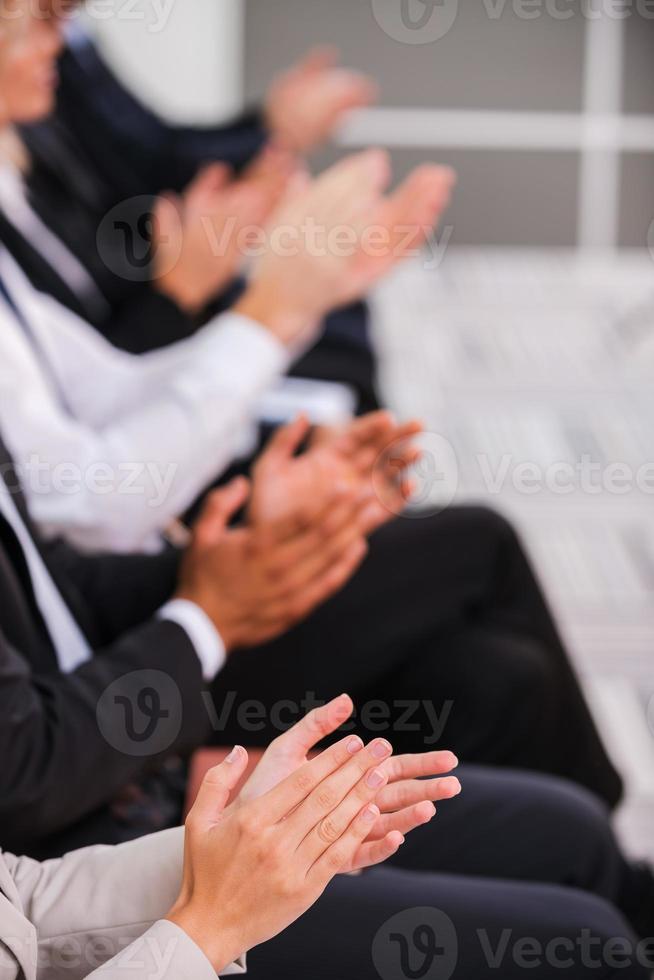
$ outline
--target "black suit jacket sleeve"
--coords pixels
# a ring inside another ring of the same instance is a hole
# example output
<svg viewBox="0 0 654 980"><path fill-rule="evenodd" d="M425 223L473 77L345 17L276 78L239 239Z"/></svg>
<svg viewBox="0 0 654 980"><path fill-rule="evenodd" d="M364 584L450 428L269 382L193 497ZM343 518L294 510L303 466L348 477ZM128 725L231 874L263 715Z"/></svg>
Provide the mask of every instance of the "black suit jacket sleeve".
<svg viewBox="0 0 654 980"><path fill-rule="evenodd" d="M147 621L165 603L172 597L177 583L181 553L170 546L157 555L81 554L62 541L58 540L43 545L44 557L62 593L96 648L113 642L126 632Z"/></svg>
<svg viewBox="0 0 654 980"><path fill-rule="evenodd" d="M255 109L224 125L205 128L179 127L167 123L141 103L115 76L92 45L88 44L81 48L66 50L61 60L57 114L64 124L73 133L104 178L119 195L158 193L166 189L182 190L195 175L199 166L208 161L221 160L240 170L262 149L269 137L262 114Z"/></svg>
<svg viewBox="0 0 654 980"><path fill-rule="evenodd" d="M9 647L0 635L0 840L3 846L17 851L73 823L111 801L121 789L172 753L189 751L205 739L208 718L201 701L202 680L200 663L185 632L174 623L152 622L124 637L70 675L34 676L23 657ZM148 717L139 713L139 704L154 705L154 728L147 730Z"/></svg>
<svg viewBox="0 0 654 980"><path fill-rule="evenodd" d="M114 346L133 354L140 354L165 347L191 337L201 325L201 321L186 313L172 300L156 289L153 284L147 282L138 290L128 295L125 300L113 307L111 315L97 324L101 332Z"/></svg>

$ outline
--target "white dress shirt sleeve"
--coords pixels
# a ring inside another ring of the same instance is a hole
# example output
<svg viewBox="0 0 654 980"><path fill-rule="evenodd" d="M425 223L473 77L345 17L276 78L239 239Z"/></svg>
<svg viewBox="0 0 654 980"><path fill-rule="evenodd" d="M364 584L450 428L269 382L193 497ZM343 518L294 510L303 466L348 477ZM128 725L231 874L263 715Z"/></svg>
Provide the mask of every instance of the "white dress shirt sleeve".
<svg viewBox="0 0 654 980"><path fill-rule="evenodd" d="M170 520L180 515L230 463L251 422L259 398L287 369L291 355L275 337L258 323L233 313L222 314L191 338L163 350L136 357L116 349L94 329L45 295L35 292L8 254L0 255L0 271L39 342L38 356L6 304L0 304L0 418L4 437L18 464L34 516L48 534L63 533L79 547L122 551L143 550L153 544Z"/></svg>
<svg viewBox="0 0 654 980"><path fill-rule="evenodd" d="M158 614L159 618L175 623L185 630L201 663L205 682L209 683L214 679L226 662L226 651L224 643L220 634L209 617L201 607L191 601L182 599L173 599L162 607Z"/></svg>

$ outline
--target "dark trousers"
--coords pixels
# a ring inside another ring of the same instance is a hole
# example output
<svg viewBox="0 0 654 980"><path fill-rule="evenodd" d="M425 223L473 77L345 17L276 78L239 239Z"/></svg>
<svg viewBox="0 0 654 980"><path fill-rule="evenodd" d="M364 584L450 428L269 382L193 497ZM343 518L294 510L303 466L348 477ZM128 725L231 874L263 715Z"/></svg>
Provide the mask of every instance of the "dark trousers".
<svg viewBox="0 0 654 980"><path fill-rule="evenodd" d="M461 772L464 793L457 799L440 805L433 823L412 833L391 863L355 878L337 878L314 908L281 936L248 954L249 980L279 980L304 976L313 980L449 980L478 980L483 977L534 978L646 978L651 974L636 956L638 939L625 918L633 910L631 872L620 853L608 823L606 809L594 797L562 780L507 771L466 769Z"/></svg>
<svg viewBox="0 0 654 980"><path fill-rule="evenodd" d="M613 806L621 796L621 784L601 742L572 667L537 580L515 532L502 517L484 508L453 508L431 518L397 520L373 536L369 557L349 585L292 632L265 647L233 654L214 686L215 742L263 745L297 720L312 704L348 691L360 709L355 728L365 737L385 735L399 752L444 747L454 750L462 761L514 766L561 775L584 785Z"/></svg>

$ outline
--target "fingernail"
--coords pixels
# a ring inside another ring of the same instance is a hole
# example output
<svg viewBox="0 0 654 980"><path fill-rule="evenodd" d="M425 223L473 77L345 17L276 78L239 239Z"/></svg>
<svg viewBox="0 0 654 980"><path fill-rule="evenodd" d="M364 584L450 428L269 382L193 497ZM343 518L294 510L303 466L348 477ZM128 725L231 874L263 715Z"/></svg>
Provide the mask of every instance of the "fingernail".
<svg viewBox="0 0 654 980"><path fill-rule="evenodd" d="M233 747L233 748L227 757L226 756L225 762L232 764L239 758L241 750L241 746L237 745Z"/></svg>
<svg viewBox="0 0 654 980"><path fill-rule="evenodd" d="M368 806L362 813L362 818L365 822L370 823L374 822L377 818L379 811L376 807L372 806Z"/></svg>
<svg viewBox="0 0 654 980"><path fill-rule="evenodd" d="M348 741L347 746L347 750L350 754L354 754L362 748L363 744L360 738L355 736Z"/></svg>
<svg viewBox="0 0 654 980"><path fill-rule="evenodd" d="M368 786L373 789L378 788L383 784L385 778L383 773L379 770L372 770L368 775L366 781Z"/></svg>
<svg viewBox="0 0 654 980"><path fill-rule="evenodd" d="M391 746L386 740L378 740L371 746L371 753L375 758L382 759L388 756L393 751Z"/></svg>

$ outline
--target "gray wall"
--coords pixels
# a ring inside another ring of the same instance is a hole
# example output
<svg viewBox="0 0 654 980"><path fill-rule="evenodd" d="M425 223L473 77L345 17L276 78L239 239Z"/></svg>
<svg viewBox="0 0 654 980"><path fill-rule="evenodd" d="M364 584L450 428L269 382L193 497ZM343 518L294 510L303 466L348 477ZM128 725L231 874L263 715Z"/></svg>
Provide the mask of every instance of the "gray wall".
<svg viewBox="0 0 654 980"><path fill-rule="evenodd" d="M553 126L570 124L570 114L597 111L654 114L654 2L645 18L632 9L630 18L608 24L609 32L594 50L595 78L585 58L590 21L575 0L544 0L539 16L529 20L535 6L521 8L510 0L442 0L441 16L448 4L457 14L448 33L432 43L408 44L395 39L398 0L247 0L245 70L247 97L258 97L277 68L297 57L309 44L331 41L341 48L345 61L375 75L381 83L381 106L449 110L474 110L555 114ZM653 127L645 146L627 154L621 144L611 148L606 161L585 143L544 150L529 148L540 123L534 115L525 128L525 147L518 137L508 149L439 145L432 135L424 146L419 128L411 144L393 150L399 174L426 156L454 164L461 176L460 186L447 221L454 226L453 242L460 244L510 244L571 245L583 238L581 210L592 225L596 197L603 198L597 206L609 208L605 221L613 231L586 234L586 243L643 246L654 211L654 118L644 121ZM596 168L592 194L584 201L580 191L582 159ZM604 172L616 195L615 215L601 190ZM592 0L598 9L615 9L615 0ZM571 19L558 19L546 11L572 11ZM394 143L392 130L385 131L381 121L382 142ZM422 0L409 0L416 15L423 9ZM618 85L609 82L605 71L617 71ZM332 151L315 162L321 165L334 156ZM585 117L578 116L579 134Z"/></svg>

